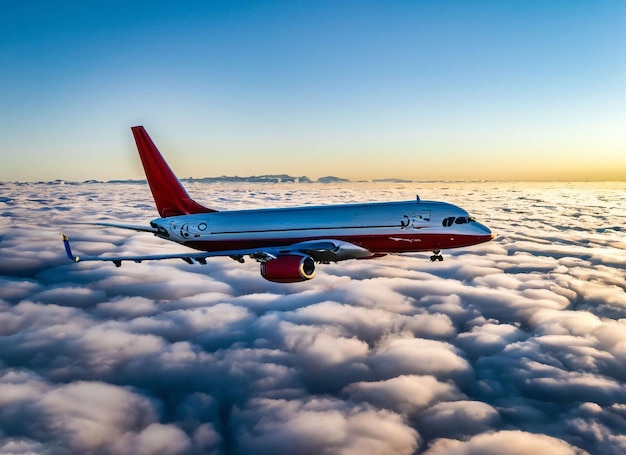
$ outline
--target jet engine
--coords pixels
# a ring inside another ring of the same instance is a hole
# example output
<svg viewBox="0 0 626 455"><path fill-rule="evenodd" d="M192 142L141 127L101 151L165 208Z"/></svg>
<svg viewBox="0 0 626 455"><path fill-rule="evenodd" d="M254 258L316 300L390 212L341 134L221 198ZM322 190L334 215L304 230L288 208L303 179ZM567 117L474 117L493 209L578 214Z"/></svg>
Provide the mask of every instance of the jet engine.
<svg viewBox="0 0 626 455"><path fill-rule="evenodd" d="M266 280L279 283L289 283L305 281L312 279L315 275L315 262L310 256L293 254L279 256L266 262L261 263L261 274Z"/></svg>

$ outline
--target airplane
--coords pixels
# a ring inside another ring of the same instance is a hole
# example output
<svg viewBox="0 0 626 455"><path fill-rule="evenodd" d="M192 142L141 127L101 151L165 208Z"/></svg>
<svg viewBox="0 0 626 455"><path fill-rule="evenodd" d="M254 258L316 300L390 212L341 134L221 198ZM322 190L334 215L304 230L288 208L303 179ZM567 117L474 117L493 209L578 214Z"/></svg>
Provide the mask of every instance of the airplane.
<svg viewBox="0 0 626 455"><path fill-rule="evenodd" d="M488 227L471 217L466 210L449 203L417 199L410 201L365 203L218 211L204 206L193 200L164 159L143 126L135 126L131 128L150 189L160 216L145 226L111 223L88 223L151 233L162 239L172 241L198 251L177 254L98 256L77 256L73 254L68 237L62 233L67 257L74 262L97 261L111 261L118 267L125 261L137 262L177 258L190 263L206 264L207 257L229 257L241 263L248 257L260 263L260 274L268 281L280 283L302 282L314 278L317 264L325 264L351 259L371 259L389 254L432 251L431 261L442 261L441 250L471 246L492 240L495 236Z"/></svg>

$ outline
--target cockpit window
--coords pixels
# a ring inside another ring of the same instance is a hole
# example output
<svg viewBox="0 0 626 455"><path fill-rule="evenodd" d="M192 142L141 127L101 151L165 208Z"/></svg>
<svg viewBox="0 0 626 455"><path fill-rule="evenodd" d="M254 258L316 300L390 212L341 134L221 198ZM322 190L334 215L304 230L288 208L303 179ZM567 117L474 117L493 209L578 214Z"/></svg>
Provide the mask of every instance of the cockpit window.
<svg viewBox="0 0 626 455"><path fill-rule="evenodd" d="M443 218L442 225L445 227L450 227L455 221L455 217L448 217L444 219Z"/></svg>
<svg viewBox="0 0 626 455"><path fill-rule="evenodd" d="M475 221L475 219L471 217L462 216L458 217L451 216L443 219L442 224L445 227L449 227L455 224L466 224L470 222Z"/></svg>

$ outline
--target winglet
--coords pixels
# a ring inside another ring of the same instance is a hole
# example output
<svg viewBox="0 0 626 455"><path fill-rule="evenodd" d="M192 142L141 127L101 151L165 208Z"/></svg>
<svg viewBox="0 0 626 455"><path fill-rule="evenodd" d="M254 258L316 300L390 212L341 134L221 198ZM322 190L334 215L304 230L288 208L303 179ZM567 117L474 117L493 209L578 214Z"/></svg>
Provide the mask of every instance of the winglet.
<svg viewBox="0 0 626 455"><path fill-rule="evenodd" d="M215 212L215 210L200 205L191 198L162 156L143 126L136 126L131 128L148 182L158 211L161 217L168 217L180 215L200 213Z"/></svg>
<svg viewBox="0 0 626 455"><path fill-rule="evenodd" d="M79 256L74 256L71 250L69 239L67 235L61 232L66 252L67 255L70 260L74 262L79 262L80 260Z"/></svg>

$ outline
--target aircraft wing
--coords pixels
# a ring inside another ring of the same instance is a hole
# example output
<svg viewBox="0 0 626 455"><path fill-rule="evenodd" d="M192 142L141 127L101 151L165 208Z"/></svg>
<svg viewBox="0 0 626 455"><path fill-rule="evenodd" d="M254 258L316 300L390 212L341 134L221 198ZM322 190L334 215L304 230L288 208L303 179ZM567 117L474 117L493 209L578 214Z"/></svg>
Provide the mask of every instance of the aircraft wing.
<svg viewBox="0 0 626 455"><path fill-rule="evenodd" d="M251 249L230 250L211 252L191 252L168 254L147 255L89 256L77 256L73 254L68 237L62 233L66 253L69 259L74 262L95 261L106 261L113 262L118 268L124 260L139 263L150 260L181 259L190 264L194 262L205 264L207 258L216 257L230 257L242 263L245 255L259 262L267 262L282 255L299 254L310 256L317 262L325 263L351 259L372 257L372 253L368 250L348 242L330 239L305 241L286 246Z"/></svg>

